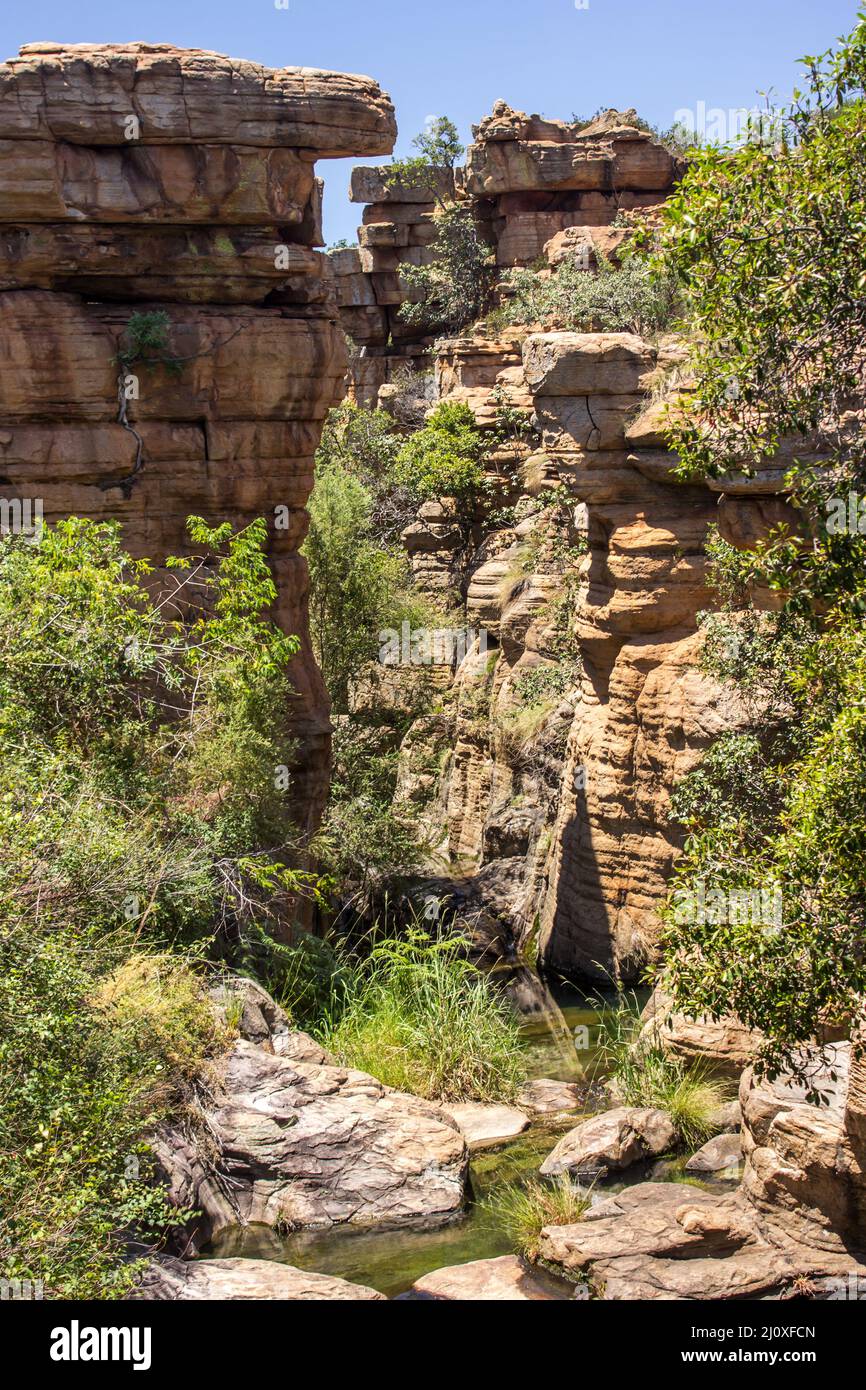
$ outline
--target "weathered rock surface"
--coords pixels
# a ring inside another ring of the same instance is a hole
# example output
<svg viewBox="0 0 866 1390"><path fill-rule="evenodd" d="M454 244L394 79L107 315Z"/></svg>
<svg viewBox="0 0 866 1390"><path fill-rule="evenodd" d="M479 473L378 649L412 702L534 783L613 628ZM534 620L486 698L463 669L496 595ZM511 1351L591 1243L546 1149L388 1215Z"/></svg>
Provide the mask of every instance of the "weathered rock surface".
<svg viewBox="0 0 866 1390"><path fill-rule="evenodd" d="M866 1137L862 1126L863 1060L852 1056L852 1044L840 1042L815 1051L809 1070L824 1103L809 1104L806 1085L782 1075L773 1082L757 1079L751 1070L745 1072L739 1089L743 1116L743 1145L746 1162L743 1183L744 1194L784 1238L833 1252L856 1248L866 1251Z"/></svg>
<svg viewBox="0 0 866 1390"><path fill-rule="evenodd" d="M300 1270L274 1261L241 1259L219 1259L184 1262L166 1257L153 1262L143 1277L133 1296L135 1300L158 1301L386 1301L383 1295L370 1288L340 1279Z"/></svg>
<svg viewBox="0 0 866 1390"><path fill-rule="evenodd" d="M513 1106L472 1102L446 1103L441 1106L442 1111L455 1122L465 1139L470 1152L497 1146L523 1133L529 1126L529 1117L524 1111Z"/></svg>
<svg viewBox="0 0 866 1390"><path fill-rule="evenodd" d="M540 1170L544 1176L568 1173L578 1176L605 1176L611 1173L622 1171L638 1162L661 1156L672 1148L676 1139L676 1131L670 1118L664 1111L632 1107L619 1107L583 1122L563 1137L546 1159Z"/></svg>
<svg viewBox="0 0 866 1390"><path fill-rule="evenodd" d="M692 1155L686 1164L686 1171L690 1173L718 1173L727 1171L736 1173L743 1161L742 1144L739 1133L723 1133L711 1139Z"/></svg>
<svg viewBox="0 0 866 1390"><path fill-rule="evenodd" d="M577 1225L545 1228L539 1241L543 1259L588 1279L596 1295L608 1300L671 1299L716 1299L778 1297L815 1266L801 1263L762 1238L756 1218L736 1197L719 1197L674 1183L647 1183L632 1187L596 1207Z"/></svg>
<svg viewBox="0 0 866 1390"><path fill-rule="evenodd" d="M847 1297L847 1289L862 1287L866 1249L863 1080L864 1064L858 1057L852 1064L850 1044L832 1044L808 1057L810 1078L828 1102L822 1106L808 1104L806 1087L787 1078L760 1082L748 1071L742 1081L744 1177L740 1189L724 1196L673 1183L647 1183L632 1187L591 1208L581 1224L545 1227L539 1244L542 1258L588 1280L596 1294L607 1299L692 1299L779 1298L795 1292L815 1297ZM734 1144L735 1136L721 1136L714 1144Z"/></svg>
<svg viewBox="0 0 866 1390"><path fill-rule="evenodd" d="M565 1299L566 1293L555 1288L553 1281L526 1266L516 1256L504 1256L494 1259L482 1260L435 1270L414 1283L406 1299L449 1301L552 1301Z"/></svg>
<svg viewBox="0 0 866 1390"><path fill-rule="evenodd" d="M292 668L296 694L285 714L298 746L294 793L299 828L316 826L328 778L328 702L307 638L307 566L297 553L308 525L305 509L322 419L341 396L347 359L326 259L311 248L321 242L321 187L313 164L317 157L387 154L396 127L391 102L371 79L298 68L277 70L207 52L135 43L123 45L32 44L0 68L0 463L4 501L25 506L38 499L46 523L71 514L121 520L128 549L156 560L190 551L185 522L190 513L243 525L259 515L269 520L271 556L278 594L275 616L303 644ZM128 426L120 424L118 349L134 312L165 314L168 354L179 361L177 373L154 361L137 361L123 381Z"/></svg>
<svg viewBox="0 0 866 1390"><path fill-rule="evenodd" d="M129 116L139 119L138 139L143 145L216 143L260 147L285 147L312 151L317 158L389 154L397 134L392 103L372 79L308 68L275 69L200 49L180 49L168 44L81 44L31 43L0 68L0 141L65 141L73 145L122 146L129 141Z"/></svg>
<svg viewBox="0 0 866 1390"><path fill-rule="evenodd" d="M461 1132L437 1107L387 1088L366 1074L314 1061L299 1060L285 1044L282 1056L243 1039L236 1042L221 1069L205 1119L216 1153L209 1162L187 1135L163 1130L154 1146L175 1202L202 1210L195 1237L198 1244L230 1225L252 1223L326 1227L330 1225L397 1225L444 1221L459 1214L465 1199L467 1152Z"/></svg>
<svg viewBox="0 0 866 1390"><path fill-rule="evenodd" d="M575 1084L548 1079L535 1079L526 1083L518 1096L519 1105L531 1114L541 1116L564 1114L577 1109L580 1104L582 1095L581 1087Z"/></svg>
<svg viewBox="0 0 866 1390"><path fill-rule="evenodd" d="M753 1057L760 1042L760 1036L746 1028L737 1020L731 1017L715 1020L707 1018L691 1019L673 1010L670 1000L662 987L657 987L650 999L642 1016L644 1021L643 1036L658 1041L670 1052L688 1062L708 1064L715 1072L738 1080Z"/></svg>

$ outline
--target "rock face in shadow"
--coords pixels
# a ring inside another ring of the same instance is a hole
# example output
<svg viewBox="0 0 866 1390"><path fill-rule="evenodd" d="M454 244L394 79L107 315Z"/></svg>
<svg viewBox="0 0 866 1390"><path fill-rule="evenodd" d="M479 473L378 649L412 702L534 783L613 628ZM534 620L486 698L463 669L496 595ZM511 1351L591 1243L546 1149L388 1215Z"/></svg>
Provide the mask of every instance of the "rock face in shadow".
<svg viewBox="0 0 866 1390"><path fill-rule="evenodd" d="M2 501L52 522L71 513L123 522L123 541L132 554L155 559L190 550L184 526L188 514L242 525L261 515L268 519L270 556L278 589L277 620L303 642L292 672L297 693L286 713L298 741L297 808L302 826L315 826L328 782L328 701L308 644L306 564L297 554L308 524L305 509L323 417L342 395L346 354L326 258L312 248L321 244L319 158L388 154L396 132L392 103L372 79L300 68L278 70L204 51L137 43L122 45L31 44L0 68L0 472ZM158 360L140 360L121 373L118 352L134 313L165 315L168 356L179 360L175 372ZM130 429L122 427L120 391Z"/></svg>
<svg viewBox="0 0 866 1390"><path fill-rule="evenodd" d="M481 428L493 432L504 401L524 427L493 450L489 472L491 491L507 516L501 522L427 505L403 536L417 582L434 597L463 605L468 630L479 637L458 668L441 715L411 730L404 744L398 798L421 818L477 913L497 921L519 950L531 943L543 965L556 974L632 978L655 948L672 869L682 847L682 833L669 814L672 788L697 765L717 735L742 726L744 716L734 695L701 672L697 613L711 604L704 543L718 515L718 495L707 487L679 482L661 435L652 394L668 373L681 369L685 346L673 337L652 345L629 333L513 333L501 339L461 338L440 345L436 381L444 399L467 403ZM437 763L443 768L434 788L412 768Z"/></svg>

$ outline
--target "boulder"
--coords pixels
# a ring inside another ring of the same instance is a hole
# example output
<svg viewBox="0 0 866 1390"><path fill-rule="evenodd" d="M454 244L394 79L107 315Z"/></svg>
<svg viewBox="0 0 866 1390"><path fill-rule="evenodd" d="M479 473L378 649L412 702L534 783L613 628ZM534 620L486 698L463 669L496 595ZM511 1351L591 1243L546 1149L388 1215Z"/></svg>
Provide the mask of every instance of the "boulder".
<svg viewBox="0 0 866 1390"><path fill-rule="evenodd" d="M606 1176L611 1173L622 1171L636 1163L661 1156L672 1148L676 1141L676 1131L670 1118L664 1111L631 1107L619 1107L583 1122L564 1136L546 1159L540 1170L544 1176L568 1173L579 1176Z"/></svg>
<svg viewBox="0 0 866 1390"><path fill-rule="evenodd" d="M171 1258L162 1258L151 1263L131 1297L138 1301L386 1301L384 1295L370 1288L340 1279L305 1271L274 1261L236 1258L184 1262Z"/></svg>
<svg viewBox="0 0 866 1390"><path fill-rule="evenodd" d="M549 1079L535 1079L526 1083L518 1096L519 1105L533 1116L547 1116L567 1113L577 1109L581 1102L583 1089L575 1084Z"/></svg>
<svg viewBox="0 0 866 1390"><path fill-rule="evenodd" d="M407 1295L407 1299L447 1301L552 1301L564 1299L567 1295L541 1273L530 1269L515 1256L504 1256L497 1258L476 1261L435 1270L416 1281Z"/></svg>
<svg viewBox="0 0 866 1390"><path fill-rule="evenodd" d="M630 333L592 333L551 332L530 334L523 344L523 359L526 381L535 396L541 397L603 395L634 395L642 390L656 362L654 350L640 338Z"/></svg>
<svg viewBox="0 0 866 1390"><path fill-rule="evenodd" d="M685 1170L689 1173L718 1173L728 1171L737 1176L743 1160L741 1139L738 1133L723 1133L713 1138L703 1145L687 1162Z"/></svg>
<svg viewBox="0 0 866 1390"><path fill-rule="evenodd" d="M540 1238L541 1257L570 1275L587 1279L595 1295L606 1300L720 1300L782 1297L820 1275L842 1277L863 1267L850 1257L839 1258L803 1248L785 1247L770 1237L753 1207L739 1194L720 1196L675 1183L645 1183L627 1189L592 1209L578 1225L545 1227Z"/></svg>
<svg viewBox="0 0 866 1390"><path fill-rule="evenodd" d="M629 230L624 227L595 227L574 225L559 232L544 246L544 253L551 268L555 269L565 262L577 261L580 267L588 270L596 268L599 256L615 262L619 248L629 235Z"/></svg>
<svg viewBox="0 0 866 1390"><path fill-rule="evenodd" d="M441 1110L455 1122L462 1133L471 1152L498 1146L518 1136L529 1127L529 1116L522 1110L508 1105L465 1102L443 1104Z"/></svg>
<svg viewBox="0 0 866 1390"><path fill-rule="evenodd" d="M293 1045L283 1042L283 1056L242 1038L235 1042L220 1070L206 1114L207 1133L216 1153L209 1156L186 1131L162 1130L153 1145L175 1203L202 1211L192 1238L198 1246L228 1226L251 1223L295 1227L406 1225L447 1221L460 1213L465 1202L468 1165L465 1141L456 1126L438 1107L389 1089L365 1073L292 1057Z"/></svg>

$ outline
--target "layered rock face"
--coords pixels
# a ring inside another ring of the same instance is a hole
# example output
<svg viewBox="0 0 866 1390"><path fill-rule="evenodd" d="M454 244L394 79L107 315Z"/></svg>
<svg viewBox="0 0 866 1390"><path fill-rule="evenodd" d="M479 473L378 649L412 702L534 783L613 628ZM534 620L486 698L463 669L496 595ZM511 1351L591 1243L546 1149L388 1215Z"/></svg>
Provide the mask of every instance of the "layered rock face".
<svg viewBox="0 0 866 1390"><path fill-rule="evenodd" d="M491 115L474 128L475 141L468 151L462 186L465 194L474 200L478 216L485 221L501 267L532 265L543 253L548 242L569 228L605 228L622 213L659 207L683 172L684 164L637 123L636 112L608 111L585 125L549 120L515 110L500 100Z"/></svg>
<svg viewBox="0 0 866 1390"><path fill-rule="evenodd" d="M291 719L300 743L299 802L307 824L316 820L327 782L327 698L308 646L306 567L297 552L305 532L313 459L325 413L342 395L346 352L321 243L318 158L387 154L396 131L391 103L371 79L302 68L274 70L216 54L148 44L80 46L29 45L0 69L0 484L4 501L51 522L69 514L121 520L128 550L155 559L189 550L184 524L191 513L241 525L260 515L269 521L270 555L279 593L276 619L304 643L292 674L298 692ZM165 314L167 352L176 368L144 355L122 372L117 359L133 315Z"/></svg>
<svg viewBox="0 0 866 1390"><path fill-rule="evenodd" d="M343 328L357 350L350 364L349 393L360 405L375 406L380 388L389 383L402 367L418 368L433 338L415 326L409 326L399 312L402 305L413 300L412 290L400 273L402 266L425 266L432 263L437 201L454 195L454 177L444 170L431 185L401 182L386 166L361 166L352 171L349 195L352 202L365 205L358 233L358 245L332 251L329 256Z"/></svg>
<svg viewBox="0 0 866 1390"><path fill-rule="evenodd" d="M437 379L443 396L468 403L483 428L495 425L504 400L532 429L494 450L490 466L510 504L504 524L492 526L428 507L405 538L417 579L430 593L464 600L468 624L486 634L487 652L473 652L458 670L450 719L419 731L407 742L404 793L421 801L427 790L409 775L423 734L449 758L434 812L444 824L448 861L460 870L472 900L509 926L516 946L536 939L543 963L566 974L631 976L655 948L658 916L681 840L668 815L671 790L721 731L737 726L740 715L732 697L700 673L697 613L710 604L704 550L708 527L719 518L719 497L706 487L685 485L675 479L651 392L683 356L675 339L653 346L630 334L578 334L557 332L501 341L464 339L442 345ZM761 500L743 496L740 507L755 508Z"/></svg>
<svg viewBox="0 0 866 1390"><path fill-rule="evenodd" d="M427 331L407 324L399 309L414 296L401 271L402 267L432 264L437 208L452 200L469 210L501 269L531 266L544 255L552 268L579 252L588 271L601 255L613 261L628 228L620 224L631 213L650 214L661 206L684 170L684 163L640 126L635 112L608 111L585 125L548 120L520 112L502 102L476 127L464 168L440 171L429 185L405 180L386 166L359 167L351 174L350 199L365 204L357 246L333 251L330 257L344 329L359 349L350 368L349 390L359 404L375 406L380 387L391 382L402 367L418 368L435 335L435 323Z"/></svg>

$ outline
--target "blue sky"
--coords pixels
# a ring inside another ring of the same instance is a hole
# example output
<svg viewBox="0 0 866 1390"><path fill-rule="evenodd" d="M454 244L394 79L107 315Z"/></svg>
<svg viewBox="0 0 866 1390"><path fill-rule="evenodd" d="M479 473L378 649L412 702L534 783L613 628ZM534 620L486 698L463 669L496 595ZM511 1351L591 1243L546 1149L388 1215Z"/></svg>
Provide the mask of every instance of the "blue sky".
<svg viewBox="0 0 866 1390"><path fill-rule="evenodd" d="M504 0L288 0L288 9L278 9L274 0L57 0L41 0L37 6L7 3L0 18L1 57L11 56L27 41L89 42L158 41L211 49L275 66L306 65L371 74L395 100L400 130L398 153L409 153L411 140L430 115L449 114L468 143L471 124L487 114L499 96L518 108L558 117L589 116L600 106L634 107L651 123L668 126L678 109L751 107L761 90L787 96L797 81L796 58L823 50L853 25L859 5L851 0L587 0ZM326 234L328 241L354 236L359 210L347 201L349 162L331 160L318 165L326 180Z"/></svg>

